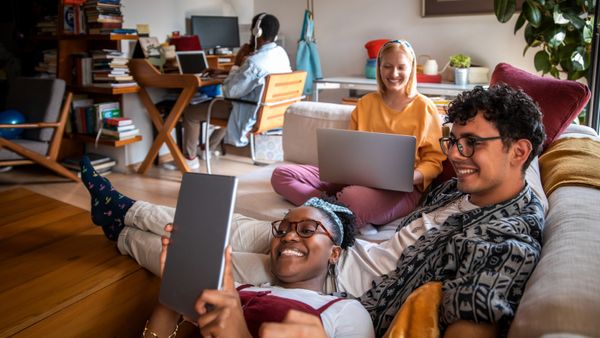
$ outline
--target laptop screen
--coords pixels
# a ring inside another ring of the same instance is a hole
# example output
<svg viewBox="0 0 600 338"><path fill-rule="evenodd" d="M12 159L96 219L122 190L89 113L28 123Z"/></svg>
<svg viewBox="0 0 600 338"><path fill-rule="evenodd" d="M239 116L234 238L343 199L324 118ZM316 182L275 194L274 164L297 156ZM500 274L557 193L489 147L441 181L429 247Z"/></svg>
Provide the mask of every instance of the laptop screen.
<svg viewBox="0 0 600 338"><path fill-rule="evenodd" d="M187 51L185 52L177 52L176 54L179 66L180 74L200 74L205 71L208 67L206 57L203 51Z"/></svg>

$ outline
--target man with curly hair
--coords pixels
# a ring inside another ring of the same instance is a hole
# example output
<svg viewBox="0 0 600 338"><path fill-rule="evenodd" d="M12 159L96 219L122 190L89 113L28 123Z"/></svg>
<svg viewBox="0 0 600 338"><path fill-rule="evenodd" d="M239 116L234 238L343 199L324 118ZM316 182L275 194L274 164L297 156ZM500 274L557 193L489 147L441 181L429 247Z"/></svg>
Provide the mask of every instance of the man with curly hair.
<svg viewBox="0 0 600 338"><path fill-rule="evenodd" d="M400 221L398 232L410 232L422 226L427 229L422 235L403 249L395 267L373 281L369 290L359 298L370 313L378 336L386 332L399 309L413 291L429 281L442 282L442 298L439 314L441 329L450 334L459 327L477 331L477 336L505 334L513 317L527 281L540 257L544 212L540 201L525 180L525 171L534 157L540 153L545 134L542 122L542 115L537 106L525 93L501 84L486 89L479 87L460 95L449 104L447 121L453 125L450 134L440 139L440 145L455 169L456 177L437 187L428 194L422 207Z"/></svg>

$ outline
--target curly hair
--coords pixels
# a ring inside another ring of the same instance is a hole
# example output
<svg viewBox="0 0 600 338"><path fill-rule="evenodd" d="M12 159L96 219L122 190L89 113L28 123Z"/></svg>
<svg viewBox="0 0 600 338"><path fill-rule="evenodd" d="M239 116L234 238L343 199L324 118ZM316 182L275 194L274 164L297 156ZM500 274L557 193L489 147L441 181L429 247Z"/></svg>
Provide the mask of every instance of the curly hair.
<svg viewBox="0 0 600 338"><path fill-rule="evenodd" d="M528 139L532 145L532 150L522 169L524 173L534 157L540 154L546 136L542 120L542 114L537 104L525 93L520 89L516 90L503 83L498 83L486 89L477 85L473 90L464 92L449 103L447 114L447 122L464 125L481 111L485 119L494 125L498 130L505 148L509 146L515 141L521 139Z"/></svg>
<svg viewBox="0 0 600 338"><path fill-rule="evenodd" d="M344 235L341 241L340 247L344 250L354 245L355 241L356 218L354 214L350 214L341 212L334 212L340 220L342 224L344 232ZM332 196L321 197L324 201L347 208L348 206L338 201ZM341 234L338 228L334 226L334 237L336 240L340 238Z"/></svg>

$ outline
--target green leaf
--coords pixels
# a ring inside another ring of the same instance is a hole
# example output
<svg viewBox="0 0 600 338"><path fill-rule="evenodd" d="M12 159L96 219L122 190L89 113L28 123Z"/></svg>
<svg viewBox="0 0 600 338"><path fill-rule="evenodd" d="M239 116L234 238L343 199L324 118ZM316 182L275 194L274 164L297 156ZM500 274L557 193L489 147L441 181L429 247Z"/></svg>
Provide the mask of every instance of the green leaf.
<svg viewBox="0 0 600 338"><path fill-rule="evenodd" d="M581 30L586 24L586 20L580 18L577 14L573 13L563 13L564 17L564 18L568 19L571 24L578 30Z"/></svg>
<svg viewBox="0 0 600 338"><path fill-rule="evenodd" d="M551 67L549 56L545 51L539 51L535 54L534 58L534 62L535 68L537 71L541 71L545 73L549 72Z"/></svg>
<svg viewBox="0 0 600 338"><path fill-rule="evenodd" d="M585 52L583 48L579 47L576 51L572 53L570 58L573 70L580 71L586 70L587 66L585 62Z"/></svg>
<svg viewBox="0 0 600 338"><path fill-rule="evenodd" d="M593 35L593 27L590 21L588 21L583 29L583 40L586 44L590 44L592 43Z"/></svg>
<svg viewBox="0 0 600 338"><path fill-rule="evenodd" d="M514 29L514 34L516 34L519 29L521 29L524 24L525 24L526 20L525 16L523 12L521 12L515 24Z"/></svg>
<svg viewBox="0 0 600 338"><path fill-rule="evenodd" d="M532 27L531 24L527 24L524 31L524 37L527 44L528 45L532 45L534 42L536 37Z"/></svg>
<svg viewBox="0 0 600 338"><path fill-rule="evenodd" d="M516 9L516 0L494 0L494 11L497 18L502 24L510 20Z"/></svg>
<svg viewBox="0 0 600 338"><path fill-rule="evenodd" d="M565 17L558 7L555 7L553 13L553 20L555 24L562 25L570 23L570 20Z"/></svg>
<svg viewBox="0 0 600 338"><path fill-rule="evenodd" d="M527 2L525 2L522 7L524 7L522 9L525 14L527 21L534 27L539 27L540 23L541 23L542 19L541 11L536 7L532 6Z"/></svg>
<svg viewBox="0 0 600 338"><path fill-rule="evenodd" d="M544 37L547 42L547 43L551 48L555 48L562 44L566 36L566 32L565 32L564 28L563 28L559 26L553 29L552 29L544 34Z"/></svg>
<svg viewBox="0 0 600 338"><path fill-rule="evenodd" d="M555 67L553 67L551 68L549 73L554 77L558 79L559 77L560 79L560 73L558 69Z"/></svg>

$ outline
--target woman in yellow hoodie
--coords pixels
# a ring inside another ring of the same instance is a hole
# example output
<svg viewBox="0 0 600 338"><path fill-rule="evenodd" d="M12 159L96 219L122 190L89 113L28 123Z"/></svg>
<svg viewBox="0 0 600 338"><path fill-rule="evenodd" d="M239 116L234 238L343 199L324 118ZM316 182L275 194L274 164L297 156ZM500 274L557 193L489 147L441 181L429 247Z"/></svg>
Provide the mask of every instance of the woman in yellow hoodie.
<svg viewBox="0 0 600 338"><path fill-rule="evenodd" d="M380 225L388 223L407 214L417 206L422 193L442 170L442 162L445 158L440 148L438 140L442 136L440 116L434 103L427 97L417 92L416 59L414 51L406 40L392 40L383 45L378 54L377 63L377 75L378 91L366 95L361 98L352 114L349 129L362 131L410 135L416 136L415 170L413 179L415 188L411 193L384 190L354 185L344 186L319 180L318 167L310 165L283 165L274 170L271 181L274 190L295 205L300 205L312 197L320 197L323 193L334 196L341 202L347 205L356 214L358 226L366 224Z"/></svg>

